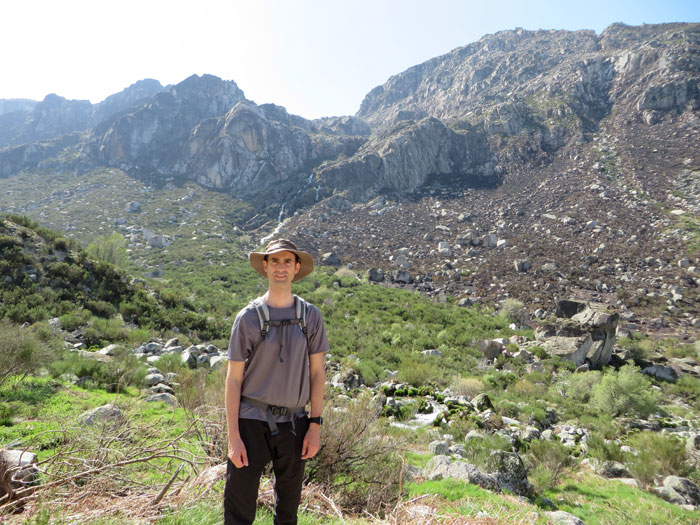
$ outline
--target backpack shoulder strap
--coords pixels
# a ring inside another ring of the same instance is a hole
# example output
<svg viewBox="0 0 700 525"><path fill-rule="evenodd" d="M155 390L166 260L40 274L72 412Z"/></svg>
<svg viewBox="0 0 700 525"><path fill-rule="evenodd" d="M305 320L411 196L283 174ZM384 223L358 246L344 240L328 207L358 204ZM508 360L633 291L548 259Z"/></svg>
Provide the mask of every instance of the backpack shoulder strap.
<svg viewBox="0 0 700 525"><path fill-rule="evenodd" d="M300 297L295 295L296 313L296 317L298 320L304 334L304 335L308 337L308 333L306 321L307 308L307 304L305 300Z"/></svg>
<svg viewBox="0 0 700 525"><path fill-rule="evenodd" d="M269 329L270 317L269 309L267 305L262 297L258 297L251 303L254 307L257 314L260 327L261 334L264 339Z"/></svg>
<svg viewBox="0 0 700 525"><path fill-rule="evenodd" d="M260 327L260 337L253 347L249 355L244 368L244 374L247 369L255 353L260 345L265 339L269 329L270 323L270 316L268 308L262 297L258 297L251 303L254 307L257 315Z"/></svg>

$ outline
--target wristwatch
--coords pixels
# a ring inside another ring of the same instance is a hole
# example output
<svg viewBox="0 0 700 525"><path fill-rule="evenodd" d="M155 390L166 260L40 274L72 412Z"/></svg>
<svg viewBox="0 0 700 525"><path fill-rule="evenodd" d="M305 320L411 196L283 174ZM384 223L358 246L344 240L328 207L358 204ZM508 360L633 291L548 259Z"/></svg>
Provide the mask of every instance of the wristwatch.
<svg viewBox="0 0 700 525"><path fill-rule="evenodd" d="M322 425L323 421L323 418L320 416L316 417L309 417L309 423L315 423L321 425Z"/></svg>

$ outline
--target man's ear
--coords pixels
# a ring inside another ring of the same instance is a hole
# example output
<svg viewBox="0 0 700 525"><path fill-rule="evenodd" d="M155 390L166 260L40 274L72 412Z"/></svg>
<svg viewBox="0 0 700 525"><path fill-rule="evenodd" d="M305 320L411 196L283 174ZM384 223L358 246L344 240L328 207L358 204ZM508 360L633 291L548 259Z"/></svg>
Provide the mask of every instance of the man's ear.
<svg viewBox="0 0 700 525"><path fill-rule="evenodd" d="M268 262L267 260L263 259L262 263L264 272L266 272L267 268Z"/></svg>
<svg viewBox="0 0 700 525"><path fill-rule="evenodd" d="M297 261L295 265L295 275L298 274L301 268L301 263Z"/></svg>

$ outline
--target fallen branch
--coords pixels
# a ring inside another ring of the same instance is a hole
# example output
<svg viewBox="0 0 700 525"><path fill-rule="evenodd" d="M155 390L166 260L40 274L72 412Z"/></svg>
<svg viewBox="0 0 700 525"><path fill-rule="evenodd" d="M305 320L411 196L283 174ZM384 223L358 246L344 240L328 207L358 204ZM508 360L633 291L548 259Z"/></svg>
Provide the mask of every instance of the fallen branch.
<svg viewBox="0 0 700 525"><path fill-rule="evenodd" d="M175 472L151 504L152 505L157 505L162 499L172 484L183 467L185 463L181 463Z"/></svg>

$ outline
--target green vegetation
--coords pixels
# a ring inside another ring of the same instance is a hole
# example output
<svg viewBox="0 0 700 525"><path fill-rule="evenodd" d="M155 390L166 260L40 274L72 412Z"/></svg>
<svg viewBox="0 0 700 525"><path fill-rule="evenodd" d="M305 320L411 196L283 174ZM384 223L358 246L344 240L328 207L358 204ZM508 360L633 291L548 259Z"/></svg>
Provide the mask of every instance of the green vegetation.
<svg viewBox="0 0 700 525"><path fill-rule="evenodd" d="M347 269L320 268L295 286L295 292L320 307L331 342L330 366L356 370L365 385L340 397L335 388L328 393L321 454L307 465L310 484L299 523L341 523L329 499L348 523L372 523L367 514L396 523L410 523L408 507L424 504L442 519L489 519L496 523L547 523L544 511L555 505L593 523L618 521L692 523L693 514L663 502L650 493L581 473L576 464L581 456L623 462L642 486L668 473L700 477L688 462L682 443L664 434L630 430L623 418L653 417L666 426L669 414L679 415L695 426L700 405L700 380L684 375L675 383L662 383L643 375L634 365L575 374L571 363L548 356L541 346L528 349L542 361L541 371L518 359L499 357L493 365L485 366L476 340L517 335L532 340L532 331L513 331L508 324L521 320L523 303L506 299L497 314L485 307L457 308L452 298L441 304L407 291L372 285ZM177 336L183 345L205 342L224 348L235 312L264 290L264 283L241 255L252 247L251 237L236 227L250 210L225 196L186 185L170 187L152 198L142 185L114 170L85 178L94 184L113 185L119 197L107 203L74 202L49 211L49 222L65 224L62 212L69 213L77 240L43 228L24 216L7 216L0 221L0 356L0 446L27 447L38 452L41 462L69 450L84 462L116 461L136 449L184 435L172 449L178 458L160 458L116 470L104 483L112 503L140 496L151 500L183 459L187 465L176 484L226 457L223 387L225 370L184 369L177 355L163 356L152 365L176 375L178 407L143 402L143 380L147 367L129 351L143 342ZM407 464L424 467L428 443L447 435L464 448L465 460L488 472L493 450L519 451L537 496L528 502L454 480L408 481ZM221 523L220 482L188 501L176 487L151 519L156 523ZM589 436L569 449L558 441L510 439L494 432L506 426L505 417L542 429L556 420L587 428ZM634 337L618 341L638 363L657 352L670 357L697 357L697 348L673 339ZM148 200L141 215L127 216L125 228L138 224L169 236L175 242L166 249L149 249L137 233L110 233L127 200ZM78 419L84 411L110 402L119 406L128 417L124 426L85 432ZM26 517L29 523L65 523L77 512L59 490L54 500L41 500ZM486 392L495 408L485 422L468 405L445 398L450 395L474 396ZM136 510L121 502L89 522L117 524L134 523ZM384 394L397 397L399 408L381 407L368 391L396 373L401 389L384 385ZM94 351L112 342L120 345L110 362L97 361ZM402 424L420 413L434 423L413 430ZM74 189L80 180L56 174L57 189ZM63 339L86 342L87 352L65 351ZM18 205L32 198L10 178ZM465 442L466 433L477 428L486 436ZM260 523L271 523L270 510L260 507ZM441 412L431 413L435 402L447 404ZM614 158L607 159L604 169L614 171ZM638 454L623 453L623 445L633 448ZM77 460L65 468L81 469ZM424 350L438 350L440 355L423 354ZM120 431L118 443L108 441ZM84 214L72 214L83 205Z"/></svg>

